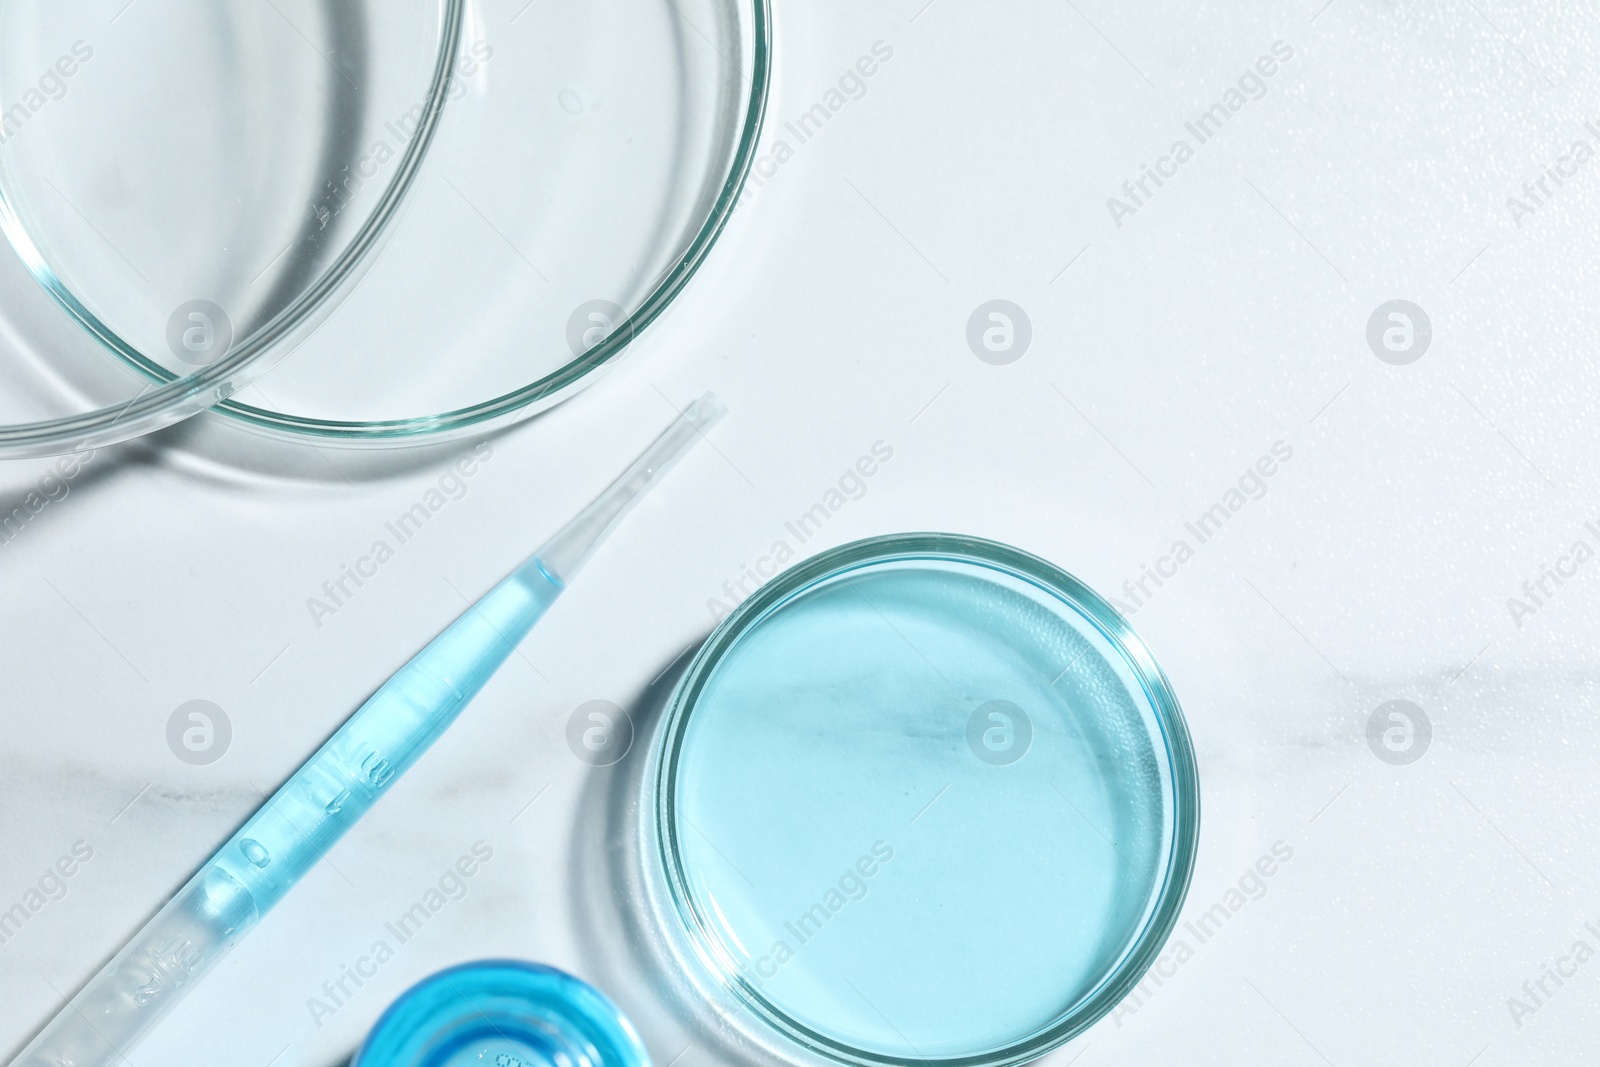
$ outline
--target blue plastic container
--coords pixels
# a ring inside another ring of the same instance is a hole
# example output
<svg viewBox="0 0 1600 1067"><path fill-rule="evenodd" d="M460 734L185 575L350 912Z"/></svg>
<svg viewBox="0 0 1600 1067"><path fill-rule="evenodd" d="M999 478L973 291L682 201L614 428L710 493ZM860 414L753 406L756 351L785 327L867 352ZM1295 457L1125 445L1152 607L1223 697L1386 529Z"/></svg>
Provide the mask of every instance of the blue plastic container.
<svg viewBox="0 0 1600 1067"><path fill-rule="evenodd" d="M351 1067L650 1067L649 1055L634 1028L611 1001L588 984L555 968L512 960L486 960L454 966L424 979L397 999L379 1019L351 1063Z"/></svg>

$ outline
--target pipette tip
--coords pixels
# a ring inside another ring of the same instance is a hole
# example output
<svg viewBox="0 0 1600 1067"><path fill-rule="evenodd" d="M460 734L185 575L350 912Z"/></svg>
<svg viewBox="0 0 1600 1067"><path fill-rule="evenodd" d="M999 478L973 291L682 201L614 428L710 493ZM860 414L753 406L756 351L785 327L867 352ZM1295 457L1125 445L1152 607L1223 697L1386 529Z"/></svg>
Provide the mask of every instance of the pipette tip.
<svg viewBox="0 0 1600 1067"><path fill-rule="evenodd" d="M552 537L532 558L539 571L558 587L564 587L625 514L727 411L726 405L710 391L691 403L667 428L621 475L582 512Z"/></svg>
<svg viewBox="0 0 1600 1067"><path fill-rule="evenodd" d="M724 417L728 411L726 404L713 392L707 390L683 412L681 417L702 432L708 430Z"/></svg>

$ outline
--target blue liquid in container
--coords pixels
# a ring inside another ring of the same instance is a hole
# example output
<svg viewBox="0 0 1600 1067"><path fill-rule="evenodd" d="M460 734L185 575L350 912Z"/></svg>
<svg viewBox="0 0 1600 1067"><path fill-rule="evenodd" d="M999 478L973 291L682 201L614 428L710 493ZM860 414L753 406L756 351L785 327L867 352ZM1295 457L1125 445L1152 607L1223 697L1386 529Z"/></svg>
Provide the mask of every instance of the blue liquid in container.
<svg viewBox="0 0 1600 1067"><path fill-rule="evenodd" d="M554 968L511 960L484 960L449 968L417 983L385 1011L352 1061L350 1067L650 1067L650 1058L634 1028L609 999L588 984Z"/></svg>
<svg viewBox="0 0 1600 1067"><path fill-rule="evenodd" d="M657 787L661 848L672 898L700 957L728 989L791 1040L844 1062L955 1061L999 1064L1028 1060L1080 1033L1137 982L1174 923L1192 867L1199 798L1188 736L1165 678L1121 618L1080 583L1041 560L991 542L940 535L912 535L856 543L812 560L769 585L713 635L680 685L665 730Z"/></svg>

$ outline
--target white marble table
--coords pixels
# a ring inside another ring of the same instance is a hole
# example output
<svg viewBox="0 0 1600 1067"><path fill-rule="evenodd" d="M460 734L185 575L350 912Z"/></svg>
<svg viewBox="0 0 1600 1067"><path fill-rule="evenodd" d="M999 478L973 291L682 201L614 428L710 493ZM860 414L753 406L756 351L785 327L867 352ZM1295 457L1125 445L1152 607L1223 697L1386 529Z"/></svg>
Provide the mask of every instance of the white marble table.
<svg viewBox="0 0 1600 1067"><path fill-rule="evenodd" d="M876 441L894 456L803 550L883 532L937 528L996 537L1045 556L1121 600L1175 682L1198 746L1206 809L1187 921L1222 903L1229 917L1144 996L1050 1058L1054 1064L1545 1064L1589 1062L1600 1036L1600 962L1575 962L1575 941L1600 949L1595 753L1600 562L1570 557L1600 548L1596 450L1600 162L1572 156L1574 141L1600 148L1595 14L1514 2L1404 5L1352 0L1207 5L895 0L850 6L780 5L768 172L695 282L613 375L566 406L499 437L462 492L331 614L307 607L471 446L387 459L255 445L212 426L100 453L1 550L0 906L28 912L0 947L0 1049L12 1051L377 683L595 491L681 404L714 387L733 414L620 533L451 732L131 1059L132 1064L341 1064L390 998L439 966L492 954L548 961L596 981L636 1018L658 1063L697 1067L728 1059L636 964L626 893L605 877L614 804L640 760L592 770L567 748L567 717L586 700L647 706L653 678L711 629L714 605ZM493 851L464 889L335 1007L326 991L477 841ZM224 758L192 766L168 748L168 717L188 700L213 701L232 724ZM1012 363L980 360L966 340L969 316L995 298L1024 309L1032 342ZM1395 298L1425 309L1432 340L1412 363L1383 361L1367 343L1368 318ZM1420 707L1432 738L1411 763L1377 758L1368 719L1395 699ZM879 43L893 55L803 143L788 128ZM48 470L38 461L0 469L5 512ZM1274 846L1293 853L1257 895L1229 894ZM1271 478L1246 476L1278 448Z"/></svg>

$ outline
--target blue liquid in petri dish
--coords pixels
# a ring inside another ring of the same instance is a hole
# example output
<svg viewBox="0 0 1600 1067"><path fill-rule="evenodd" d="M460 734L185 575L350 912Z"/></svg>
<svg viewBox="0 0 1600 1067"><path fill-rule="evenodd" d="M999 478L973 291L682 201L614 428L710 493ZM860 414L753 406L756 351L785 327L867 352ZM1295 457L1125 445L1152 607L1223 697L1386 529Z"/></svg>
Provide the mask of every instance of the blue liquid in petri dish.
<svg viewBox="0 0 1600 1067"><path fill-rule="evenodd" d="M952 1061L1010 1064L1037 1056L1084 1030L1137 981L1172 928L1192 868L1198 797L1188 736L1165 679L1121 618L1078 582L1041 560L991 542L940 535L909 535L858 543L825 554L776 580L721 627L690 667L670 710L657 786L662 850L676 908L722 983L792 1041L845 1062Z"/></svg>
<svg viewBox="0 0 1600 1067"><path fill-rule="evenodd" d="M449 968L424 979L397 999L380 1018L351 1063L351 1067L650 1067L650 1058L632 1025L604 995L575 977L550 967L510 960L485 960Z"/></svg>

